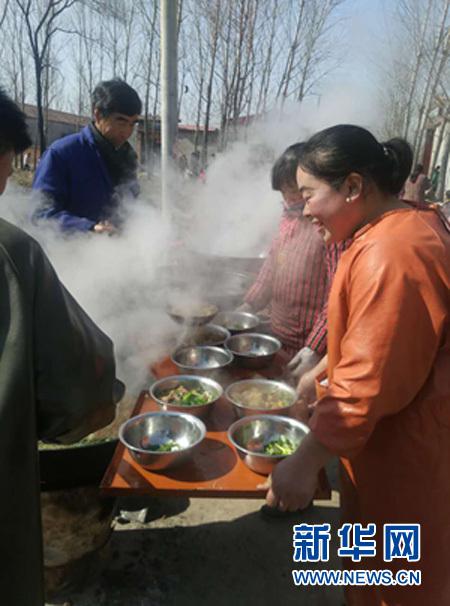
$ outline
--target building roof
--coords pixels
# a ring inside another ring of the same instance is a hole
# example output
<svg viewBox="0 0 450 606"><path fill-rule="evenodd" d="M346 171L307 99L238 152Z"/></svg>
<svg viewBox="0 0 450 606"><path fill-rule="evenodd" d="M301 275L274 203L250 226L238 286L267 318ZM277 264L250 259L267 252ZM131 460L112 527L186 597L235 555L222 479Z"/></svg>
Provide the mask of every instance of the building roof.
<svg viewBox="0 0 450 606"><path fill-rule="evenodd" d="M48 121L77 126L87 124L91 118L86 116L81 116L72 113L55 110L49 108L47 111L48 113ZM26 104L24 106L24 113L28 118L37 119L37 109L36 105ZM195 125L185 124L178 124L178 130L183 132L195 132L197 128ZM207 132L214 132L218 131L218 128L209 127ZM156 122L159 126L160 123L160 117L156 116ZM204 128L200 126L198 131L203 132Z"/></svg>
<svg viewBox="0 0 450 606"><path fill-rule="evenodd" d="M79 116L75 114L70 113L51 109L45 110L44 107L44 111L48 112L48 120L54 122L65 124L75 125L86 124L90 121L90 118L85 116ZM24 104L24 112L27 117L37 119L37 106L29 104Z"/></svg>
<svg viewBox="0 0 450 606"><path fill-rule="evenodd" d="M179 124L178 126L178 130L184 131L195 132L197 129L196 125L183 124ZM208 132L217 132L219 129L215 127L208 127ZM204 127L200 125L198 128L199 131L202 132L204 131Z"/></svg>

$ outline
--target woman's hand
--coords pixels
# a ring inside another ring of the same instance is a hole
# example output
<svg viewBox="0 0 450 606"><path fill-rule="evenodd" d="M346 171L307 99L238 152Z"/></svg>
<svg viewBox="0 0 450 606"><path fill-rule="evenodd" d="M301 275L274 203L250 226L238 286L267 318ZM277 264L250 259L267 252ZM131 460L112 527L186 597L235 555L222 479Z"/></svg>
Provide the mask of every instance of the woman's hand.
<svg viewBox="0 0 450 606"><path fill-rule="evenodd" d="M321 468L325 466L332 455L315 437L313 433L309 432L302 441L296 452L276 465L265 486L269 489L266 495L266 502L271 507L275 507L283 511L293 511L306 508L314 497L318 481L318 475Z"/></svg>
<svg viewBox="0 0 450 606"><path fill-rule="evenodd" d="M315 382L317 374L315 367L313 369L305 373L300 379L297 386L297 391L299 399L303 401L308 406L312 404L316 401L316 391Z"/></svg>
<svg viewBox="0 0 450 606"><path fill-rule="evenodd" d="M270 486L266 496L266 502L270 507L277 508L282 511L295 511L299 509L304 509L309 505L313 498L316 490L318 479L318 474L313 470L305 468L298 459L295 453L277 464L270 478Z"/></svg>
<svg viewBox="0 0 450 606"><path fill-rule="evenodd" d="M114 233L118 230L117 229L111 222L107 221L103 221L98 223L93 227L93 231L96 233L106 233L110 234Z"/></svg>

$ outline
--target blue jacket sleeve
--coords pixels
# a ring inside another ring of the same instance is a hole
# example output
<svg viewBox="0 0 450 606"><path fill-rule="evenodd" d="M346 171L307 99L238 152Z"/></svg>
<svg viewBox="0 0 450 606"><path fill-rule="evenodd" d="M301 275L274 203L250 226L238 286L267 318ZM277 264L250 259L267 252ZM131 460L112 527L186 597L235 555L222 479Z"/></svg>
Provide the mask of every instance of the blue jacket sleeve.
<svg viewBox="0 0 450 606"><path fill-rule="evenodd" d="M94 227L95 222L89 219L72 214L66 210L69 197L69 189L70 180L67 166L56 150L50 148L43 156L38 164L33 183L33 190L40 193L39 198L39 206L33 214L33 219L53 219L57 221L63 231L89 231Z"/></svg>

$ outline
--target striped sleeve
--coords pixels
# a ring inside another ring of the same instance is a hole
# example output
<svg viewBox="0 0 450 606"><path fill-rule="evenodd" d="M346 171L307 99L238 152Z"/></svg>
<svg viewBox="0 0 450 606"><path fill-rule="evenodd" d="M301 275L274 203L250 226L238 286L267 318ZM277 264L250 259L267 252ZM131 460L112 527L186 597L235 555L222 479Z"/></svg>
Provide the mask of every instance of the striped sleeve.
<svg viewBox="0 0 450 606"><path fill-rule="evenodd" d="M312 329L305 342L305 346L311 349L321 356L325 355L327 351L327 325L328 303L328 296L341 254L347 249L350 244L351 240L348 239L341 242L328 246L326 258L328 283L327 286L327 295L323 307L314 324Z"/></svg>
<svg viewBox="0 0 450 606"><path fill-rule="evenodd" d="M261 310L270 303L272 296L274 273L275 243L270 250L268 255L254 283L250 288L245 296L244 301L252 306L255 311Z"/></svg>

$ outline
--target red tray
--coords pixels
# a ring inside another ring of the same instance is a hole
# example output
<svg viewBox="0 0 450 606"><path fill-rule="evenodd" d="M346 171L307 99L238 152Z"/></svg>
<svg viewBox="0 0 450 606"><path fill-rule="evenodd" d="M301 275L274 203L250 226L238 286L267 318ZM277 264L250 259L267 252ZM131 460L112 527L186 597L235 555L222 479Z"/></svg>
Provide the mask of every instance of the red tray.
<svg viewBox="0 0 450 606"><path fill-rule="evenodd" d="M227 438L228 427L236 420L234 409L225 398L221 398L212 408L210 415L204 420L207 428L206 438L194 452L191 459L178 468L156 472L146 470L134 461L122 444L118 445L112 460L101 483L101 490L106 495L120 496L129 495L157 495L199 497L262 498L266 495L266 489L259 487L267 478L252 471L246 467ZM141 392L132 415L161 410L146 392ZM177 373L177 369L167 357L152 368L154 375L159 378ZM331 498L331 491L325 473L320 475L320 485L314 498L327 499ZM263 376L275 378L280 376L280 370L283 366L282 358L278 358L272 366L257 374ZM254 376L255 372L241 369L232 369L224 383ZM292 415L296 416L295 406Z"/></svg>

